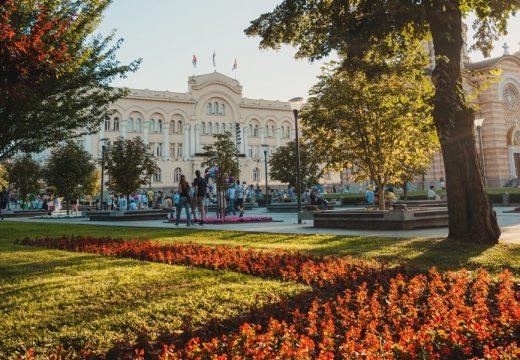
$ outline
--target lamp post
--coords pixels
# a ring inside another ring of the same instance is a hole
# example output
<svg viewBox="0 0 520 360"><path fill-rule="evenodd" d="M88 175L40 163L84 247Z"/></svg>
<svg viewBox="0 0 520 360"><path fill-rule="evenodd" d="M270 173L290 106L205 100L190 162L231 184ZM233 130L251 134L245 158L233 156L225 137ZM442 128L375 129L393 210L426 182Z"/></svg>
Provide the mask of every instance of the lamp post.
<svg viewBox="0 0 520 360"><path fill-rule="evenodd" d="M303 104L303 97L297 97L290 100L289 99L289 103L293 112L295 120L295 131L296 153L296 190L298 209L298 224L302 223L301 215L302 211L301 198L301 188L300 165L299 143L298 124L298 114Z"/></svg>
<svg viewBox="0 0 520 360"><path fill-rule="evenodd" d="M104 165L105 155L106 145L109 140L108 138L103 138L99 140L102 144L101 161L101 176L100 189L100 193L99 210L103 210L103 202L104 182Z"/></svg>
<svg viewBox="0 0 520 360"><path fill-rule="evenodd" d="M483 149L483 145L481 131L484 120L484 118L479 118L474 120L475 127L477 128L479 143L480 157L482 169L482 175L484 183L484 185L487 185L487 179L485 167L485 162Z"/></svg>
<svg viewBox="0 0 520 360"><path fill-rule="evenodd" d="M268 170L267 157L269 146L266 144L261 144L262 149L264 154L265 172L266 190L265 189L266 195L266 205L271 202L270 201L268 190Z"/></svg>

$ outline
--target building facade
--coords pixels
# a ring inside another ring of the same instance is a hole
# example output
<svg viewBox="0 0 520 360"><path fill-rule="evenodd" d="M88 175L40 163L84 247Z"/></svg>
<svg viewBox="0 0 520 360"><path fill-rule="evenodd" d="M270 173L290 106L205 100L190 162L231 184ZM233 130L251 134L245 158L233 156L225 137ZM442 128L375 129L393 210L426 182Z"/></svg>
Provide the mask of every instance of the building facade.
<svg viewBox="0 0 520 360"><path fill-rule="evenodd" d="M295 139L295 125L293 113L288 102L243 98L242 87L238 81L215 71L214 73L188 77L188 93L130 89L128 95L120 99L111 106L109 114L97 134L84 136L80 141L81 145L96 159L101 157L102 139L113 141L119 137L130 138L141 137L151 148L160 170L152 180L152 187L159 189L175 188L178 183L181 174L185 174L190 182L194 178L195 170L202 170L203 154L203 146L214 141L213 135L230 131L235 139L237 127L240 133L239 156L240 180L250 184L264 186L265 182L263 143L268 146L268 157L279 147ZM324 181L330 183L340 183L339 174L329 174ZM269 186L284 186L270 179ZM288 168L288 172L296 170Z"/></svg>
<svg viewBox="0 0 520 360"><path fill-rule="evenodd" d="M475 129L476 146L484 171L487 186L495 187L520 185L517 180L520 176L520 50L510 55L507 45L504 45L504 52L502 56L477 62L471 62L465 49L463 53L464 67L466 71L465 84L466 93L471 93L470 85L474 86L481 82L491 70L500 70L499 78L492 80L487 88L477 93L474 99L476 124ZM422 178L417 179L418 183L422 183L426 189L431 185L439 186L441 179L445 179L444 166L442 155L438 153L434 156L429 172Z"/></svg>

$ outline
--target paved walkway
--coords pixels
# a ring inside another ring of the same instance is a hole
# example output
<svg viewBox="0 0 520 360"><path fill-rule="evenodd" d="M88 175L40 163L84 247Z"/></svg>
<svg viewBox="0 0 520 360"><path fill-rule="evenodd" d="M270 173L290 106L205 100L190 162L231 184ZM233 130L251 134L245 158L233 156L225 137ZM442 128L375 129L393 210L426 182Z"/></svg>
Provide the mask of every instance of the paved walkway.
<svg viewBox="0 0 520 360"><path fill-rule="evenodd" d="M190 229L201 229L230 230L256 232L307 234L342 235L349 236L367 236L410 238L423 237L440 238L448 236L448 228L394 231L390 230L358 230L313 228L313 221L304 221L303 224L298 224L296 214L270 213L263 209L254 209L245 214L253 216L257 215L270 216L278 222L262 223L209 224L202 225L193 225ZM46 219L12 218L5 221L49 223L80 224L84 225L138 227L161 228L175 228L176 225L159 220L143 221L132 221L110 222L90 221L86 218L58 219ZM502 231L501 242L520 244L520 213L503 213L514 209L510 207L500 207L495 209L497 213L498 221ZM178 229L186 229L183 223Z"/></svg>

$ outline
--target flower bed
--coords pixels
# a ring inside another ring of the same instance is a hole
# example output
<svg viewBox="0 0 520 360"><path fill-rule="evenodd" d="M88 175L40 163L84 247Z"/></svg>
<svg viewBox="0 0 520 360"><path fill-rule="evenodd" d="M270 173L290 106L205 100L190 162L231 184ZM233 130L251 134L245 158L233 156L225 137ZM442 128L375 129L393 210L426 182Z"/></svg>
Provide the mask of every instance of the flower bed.
<svg viewBox="0 0 520 360"><path fill-rule="evenodd" d="M505 269L498 281L493 281L483 269L475 276L465 270L440 274L434 268L425 274L419 274L400 268L388 268L376 263L336 257L319 258L303 254L284 251L269 251L221 246L213 247L191 244L162 244L157 242L103 238L64 237L19 241L23 244L43 246L67 250L218 269L227 269L265 277L296 281L311 285L314 290L285 303L256 310L251 316L236 320L231 328L214 323L218 336L212 337L213 332L186 331L182 334L163 337L161 341L140 343L139 346L119 344L113 352L120 358L200 359L257 358L330 359L334 358L401 359L467 358L512 359L520 357L520 286L511 281L511 273Z"/></svg>
<svg viewBox="0 0 520 360"><path fill-rule="evenodd" d="M271 222L273 217L265 216L246 216L242 217L234 216L226 216L225 219L214 217L207 217L203 223L210 224L227 224L240 223L263 222ZM186 223L187 219L185 218L180 218L180 223ZM171 223L176 223L175 218L170 218L169 221ZM193 223L193 217L192 220Z"/></svg>

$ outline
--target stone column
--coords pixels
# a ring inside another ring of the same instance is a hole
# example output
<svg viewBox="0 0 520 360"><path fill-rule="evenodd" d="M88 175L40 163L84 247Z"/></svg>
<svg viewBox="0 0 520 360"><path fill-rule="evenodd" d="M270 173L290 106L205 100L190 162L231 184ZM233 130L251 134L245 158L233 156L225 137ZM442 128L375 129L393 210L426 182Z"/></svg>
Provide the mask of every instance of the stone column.
<svg viewBox="0 0 520 360"><path fill-rule="evenodd" d="M265 126L264 128L260 128L259 130L260 140L260 144L265 144Z"/></svg>
<svg viewBox="0 0 520 360"><path fill-rule="evenodd" d="M249 129L246 125L244 128L243 143L244 141L244 153L246 158L250 158L249 157L248 135Z"/></svg>
<svg viewBox="0 0 520 360"><path fill-rule="evenodd" d="M190 157L194 156L196 150L195 137L195 124L193 124L190 128L190 137L189 135L190 141Z"/></svg>
<svg viewBox="0 0 520 360"><path fill-rule="evenodd" d="M143 136L143 140L145 144L149 144L149 127L150 123L149 120L144 120L143 125L143 130L144 134Z"/></svg>
<svg viewBox="0 0 520 360"><path fill-rule="evenodd" d="M190 156L190 131L191 125L189 124L184 124L184 133L183 152L183 158L184 160L188 160Z"/></svg>
<svg viewBox="0 0 520 360"><path fill-rule="evenodd" d="M164 124L163 122L163 157L162 155L163 160L168 160L170 156L171 156L169 152L170 150L169 142L170 142L169 134L170 126L169 122L165 122Z"/></svg>
<svg viewBox="0 0 520 360"><path fill-rule="evenodd" d="M194 139L195 147L194 154L196 153L200 153L200 129L201 125L199 124L195 124Z"/></svg>
<svg viewBox="0 0 520 360"><path fill-rule="evenodd" d="M246 126L242 126L241 131L241 140L240 151L242 154L246 154L247 150L246 145L245 147L246 137Z"/></svg>
<svg viewBox="0 0 520 360"><path fill-rule="evenodd" d="M127 137L127 120L123 120L123 118L120 122L120 133L122 137L126 139Z"/></svg>
<svg viewBox="0 0 520 360"><path fill-rule="evenodd" d="M99 158L101 158L102 150L102 143L101 139L105 138L104 121L98 134L98 144L97 148L98 151L97 156Z"/></svg>
<svg viewBox="0 0 520 360"><path fill-rule="evenodd" d="M87 131L87 132L84 138L85 144L85 151L87 151L93 158L92 149L91 136L90 132Z"/></svg>

